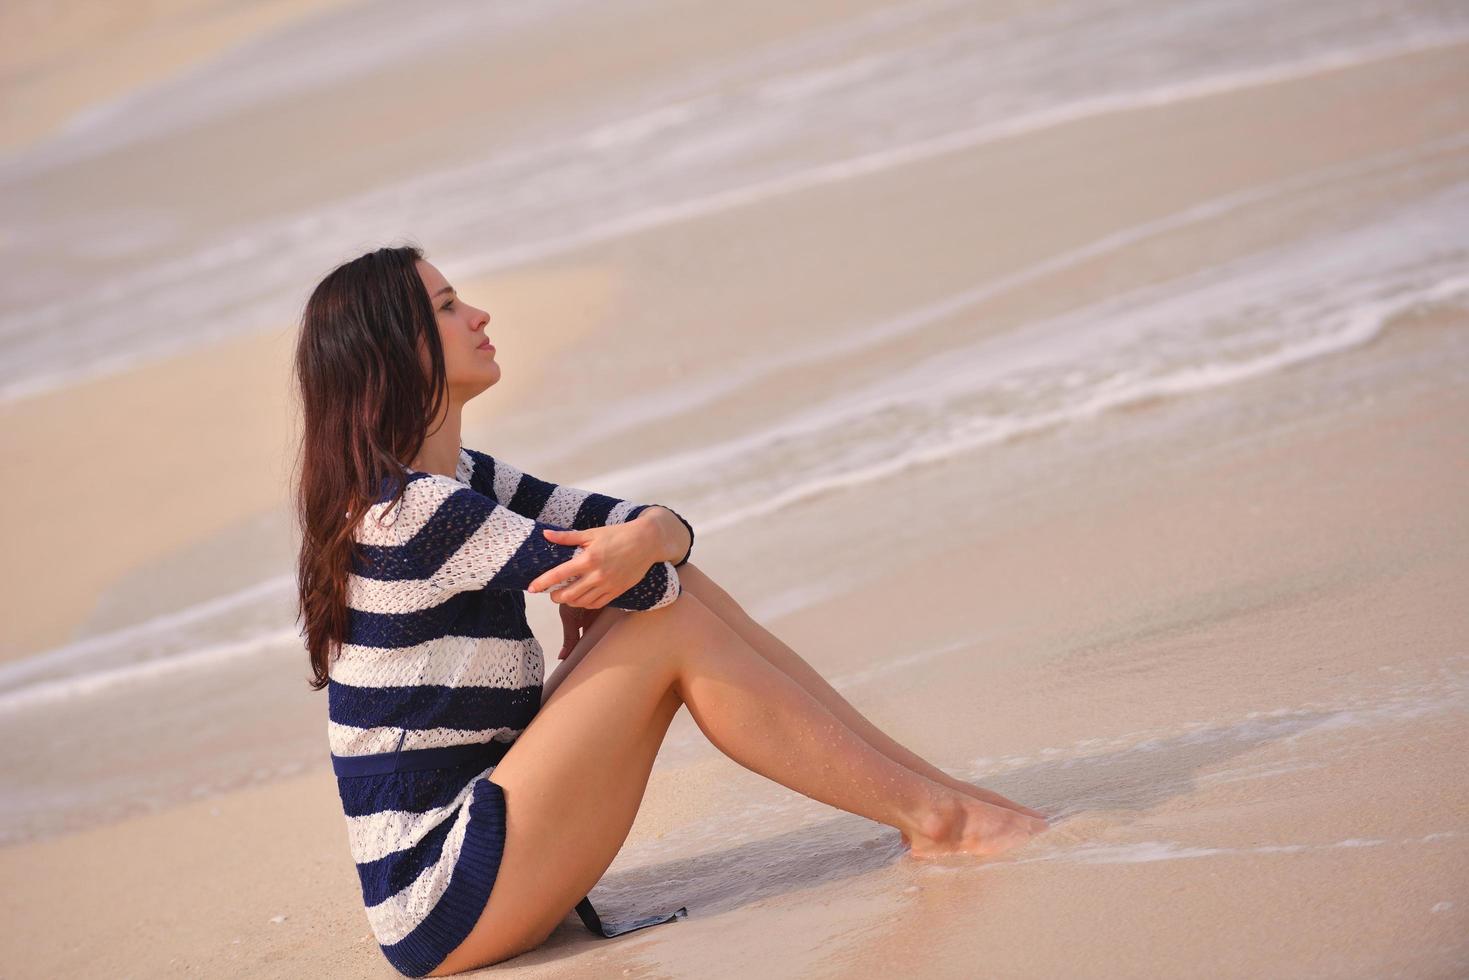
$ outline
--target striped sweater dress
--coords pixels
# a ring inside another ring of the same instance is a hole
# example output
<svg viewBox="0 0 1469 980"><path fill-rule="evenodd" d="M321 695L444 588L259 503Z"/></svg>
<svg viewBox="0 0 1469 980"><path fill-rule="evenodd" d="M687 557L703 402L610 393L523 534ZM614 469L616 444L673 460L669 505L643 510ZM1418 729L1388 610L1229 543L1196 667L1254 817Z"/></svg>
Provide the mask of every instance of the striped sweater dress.
<svg viewBox="0 0 1469 980"><path fill-rule="evenodd" d="M579 547L550 542L543 528L582 529L630 521L648 506L535 478L499 459L461 446L455 477L406 469L403 499L393 507L389 480L354 529L354 553L348 583L347 635L328 672L328 742L369 924L388 961L405 976L424 976L462 942L482 913L496 876L504 844L505 803L502 789L487 776L541 707L544 655L525 618L525 590L536 577L572 558ZM688 561L688 552L677 563L655 562L640 581L609 604L630 611L668 606L681 592L676 566ZM611 928L601 925L587 898L576 909L590 930L606 937L686 915L685 909Z"/></svg>

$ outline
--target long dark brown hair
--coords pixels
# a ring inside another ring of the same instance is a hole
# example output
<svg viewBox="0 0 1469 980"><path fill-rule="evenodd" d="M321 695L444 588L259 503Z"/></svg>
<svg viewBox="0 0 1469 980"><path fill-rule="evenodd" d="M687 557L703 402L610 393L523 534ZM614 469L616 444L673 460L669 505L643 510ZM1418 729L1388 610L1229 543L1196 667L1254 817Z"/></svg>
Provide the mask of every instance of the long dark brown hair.
<svg viewBox="0 0 1469 980"><path fill-rule="evenodd" d="M447 394L447 379L433 305L415 264L425 256L420 246L409 244L380 248L336 267L319 282L305 304L293 366L303 419L294 493L301 540L298 562L299 613L313 676L307 683L315 691L327 686L330 662L345 639L347 626L347 585L355 544L352 534L366 507L376 501L387 479L395 502L402 497L404 469L418 454Z"/></svg>

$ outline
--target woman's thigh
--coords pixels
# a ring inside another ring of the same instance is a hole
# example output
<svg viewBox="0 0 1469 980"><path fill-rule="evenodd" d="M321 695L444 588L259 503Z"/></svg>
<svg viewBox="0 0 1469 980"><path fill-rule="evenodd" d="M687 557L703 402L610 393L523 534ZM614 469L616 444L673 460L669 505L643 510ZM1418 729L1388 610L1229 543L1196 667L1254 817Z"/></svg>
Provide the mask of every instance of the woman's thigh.
<svg viewBox="0 0 1469 980"><path fill-rule="evenodd" d="M664 608L612 618L600 637L584 636L578 646L580 663L567 674L489 777L505 790L506 837L501 866L486 908L467 938L431 975L446 975L501 960L538 946L593 887L619 852L637 814L657 752L681 703L676 684L678 664L649 633L656 617L695 629L707 610L691 608L680 599Z"/></svg>
<svg viewBox="0 0 1469 980"><path fill-rule="evenodd" d="M610 628L617 619L629 615L640 614L610 606L605 606L600 609L566 657L561 659L543 685L542 699L543 703L549 700L566 676L584 657L587 652Z"/></svg>

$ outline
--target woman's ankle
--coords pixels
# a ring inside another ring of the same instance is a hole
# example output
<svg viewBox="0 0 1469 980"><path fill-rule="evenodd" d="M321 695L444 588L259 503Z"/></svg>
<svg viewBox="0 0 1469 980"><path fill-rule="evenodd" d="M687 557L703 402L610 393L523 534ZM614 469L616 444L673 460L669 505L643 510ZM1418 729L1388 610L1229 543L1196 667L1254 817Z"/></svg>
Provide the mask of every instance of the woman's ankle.
<svg viewBox="0 0 1469 980"><path fill-rule="evenodd" d="M964 819L964 805L957 792L934 782L934 788L927 799L921 801L909 818L906 826L899 828L912 840L941 841L953 835Z"/></svg>

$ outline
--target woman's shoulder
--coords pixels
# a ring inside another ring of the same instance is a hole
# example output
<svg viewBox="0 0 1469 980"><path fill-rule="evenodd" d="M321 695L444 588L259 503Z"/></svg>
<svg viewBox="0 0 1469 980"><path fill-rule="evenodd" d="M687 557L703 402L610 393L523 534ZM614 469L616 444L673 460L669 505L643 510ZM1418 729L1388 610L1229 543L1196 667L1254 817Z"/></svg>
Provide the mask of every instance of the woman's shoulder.
<svg viewBox="0 0 1469 980"><path fill-rule="evenodd" d="M403 486L401 496L397 492L399 484L391 478L385 479L376 501L367 508L355 529L359 541L384 544L397 543L427 522L444 502L457 493L474 494L473 489L451 477L423 471L406 471L402 477Z"/></svg>
<svg viewBox="0 0 1469 980"><path fill-rule="evenodd" d="M468 457L475 467L484 466L493 466L496 460L493 454L481 451L461 444L461 448L464 454Z"/></svg>

